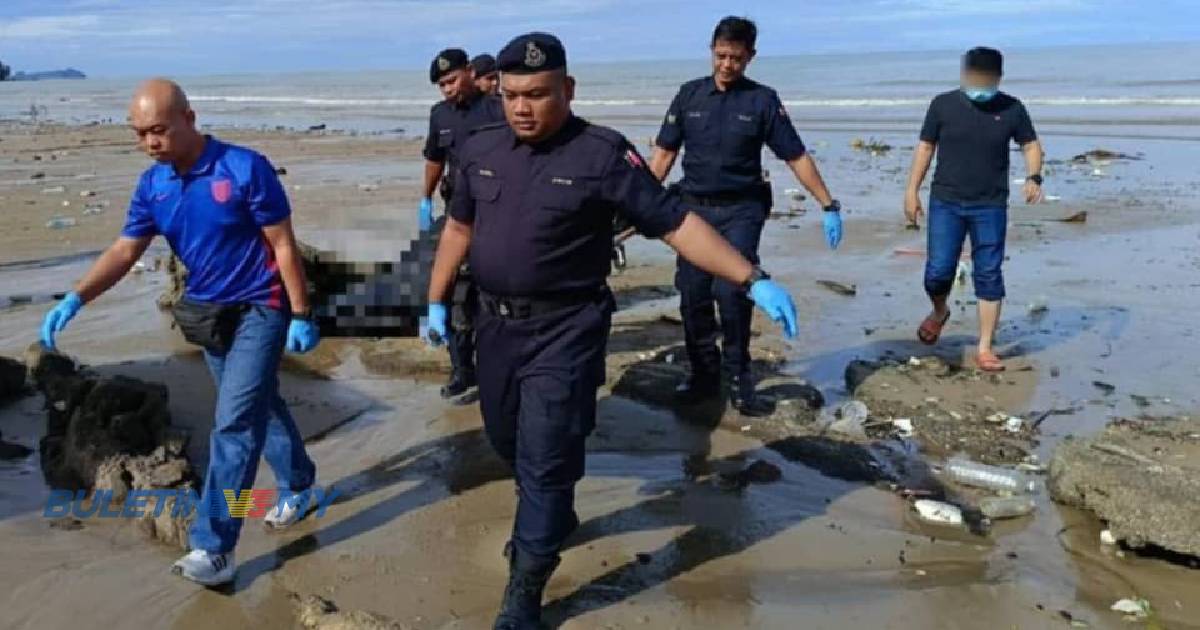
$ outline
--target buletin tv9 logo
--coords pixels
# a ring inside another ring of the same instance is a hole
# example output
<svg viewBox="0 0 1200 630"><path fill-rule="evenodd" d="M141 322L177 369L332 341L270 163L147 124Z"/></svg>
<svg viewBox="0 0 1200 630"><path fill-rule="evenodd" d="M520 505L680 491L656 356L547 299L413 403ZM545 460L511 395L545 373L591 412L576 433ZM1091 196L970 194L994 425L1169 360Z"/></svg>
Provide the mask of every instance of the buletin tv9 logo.
<svg viewBox="0 0 1200 630"><path fill-rule="evenodd" d="M336 487L310 489L304 492L286 495L282 500L275 489L226 490L205 500L193 489L134 489L127 492L123 500L115 501L112 490L97 490L89 496L89 491L52 490L44 506L43 517L58 518L72 516L79 519L92 518L127 518L158 517L169 510L171 518L188 517L194 514L198 517L249 518L261 518L278 506L296 506L303 512L313 508L313 517L322 517L326 509L340 493Z"/></svg>

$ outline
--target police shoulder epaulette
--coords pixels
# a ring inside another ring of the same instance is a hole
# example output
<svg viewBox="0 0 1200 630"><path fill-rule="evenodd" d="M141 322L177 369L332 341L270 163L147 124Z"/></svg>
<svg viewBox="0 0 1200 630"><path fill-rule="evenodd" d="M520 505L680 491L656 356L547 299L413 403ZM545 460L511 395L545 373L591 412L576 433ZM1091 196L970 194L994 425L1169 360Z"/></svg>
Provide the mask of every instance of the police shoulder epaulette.
<svg viewBox="0 0 1200 630"><path fill-rule="evenodd" d="M610 128L589 123L584 129L584 133L601 139L614 146L623 148L628 142L624 135Z"/></svg>
<svg viewBox="0 0 1200 630"><path fill-rule="evenodd" d="M469 131L469 135L474 135L490 131L500 130L506 128L509 124L505 121L496 122L490 123L473 128Z"/></svg>

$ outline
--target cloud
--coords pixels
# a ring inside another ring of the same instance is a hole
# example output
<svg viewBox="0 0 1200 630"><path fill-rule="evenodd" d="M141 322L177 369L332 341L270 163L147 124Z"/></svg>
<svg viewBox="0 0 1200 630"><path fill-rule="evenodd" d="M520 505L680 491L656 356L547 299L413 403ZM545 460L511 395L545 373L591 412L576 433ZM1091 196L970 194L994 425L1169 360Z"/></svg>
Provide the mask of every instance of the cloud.
<svg viewBox="0 0 1200 630"><path fill-rule="evenodd" d="M0 39L47 39L71 37L89 28L95 27L101 20L99 16L93 15L62 15L60 16L34 16L19 18L6 22L0 22Z"/></svg>

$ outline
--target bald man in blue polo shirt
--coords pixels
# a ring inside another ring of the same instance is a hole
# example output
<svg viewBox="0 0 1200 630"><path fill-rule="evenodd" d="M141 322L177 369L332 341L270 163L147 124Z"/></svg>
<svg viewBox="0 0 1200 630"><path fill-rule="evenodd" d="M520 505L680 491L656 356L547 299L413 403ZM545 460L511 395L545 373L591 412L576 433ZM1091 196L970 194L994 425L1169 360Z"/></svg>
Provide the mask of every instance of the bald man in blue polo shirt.
<svg viewBox="0 0 1200 630"><path fill-rule="evenodd" d="M201 498L207 510L199 512L190 532L191 551L172 566L175 573L209 587L231 581L235 574L234 551L243 519L231 517L224 497L227 490L237 495L253 486L260 456L266 457L277 481L279 502L264 519L270 528L284 528L300 519L307 508L316 472L293 419L278 391L278 370L284 349L303 354L320 342L309 305L302 262L293 231L288 200L271 164L260 154L199 133L185 93L173 82L158 78L141 84L132 100L129 120L141 148L157 162L144 172L133 194L122 236L106 250L73 290L46 315L41 332L42 343L53 350L56 336L83 307L117 283L143 254L155 236L163 236L188 270L185 292L175 315L189 340L201 345L217 388L215 423L210 442L210 458Z"/></svg>

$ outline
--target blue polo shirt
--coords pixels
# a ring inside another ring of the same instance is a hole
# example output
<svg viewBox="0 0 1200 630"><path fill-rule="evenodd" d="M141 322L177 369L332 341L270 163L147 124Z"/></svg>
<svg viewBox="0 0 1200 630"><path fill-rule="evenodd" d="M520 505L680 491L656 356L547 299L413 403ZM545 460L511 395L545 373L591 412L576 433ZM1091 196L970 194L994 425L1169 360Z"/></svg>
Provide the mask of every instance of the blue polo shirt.
<svg viewBox="0 0 1200 630"><path fill-rule="evenodd" d="M122 235L133 238L163 235L188 270L185 295L196 301L226 304L252 304L283 308L285 291L274 254L261 229L280 222L291 215L290 205L273 167L265 157L249 149L221 142L207 135L204 152L188 174L179 176L171 164L156 163L144 172L133 195Z"/></svg>

